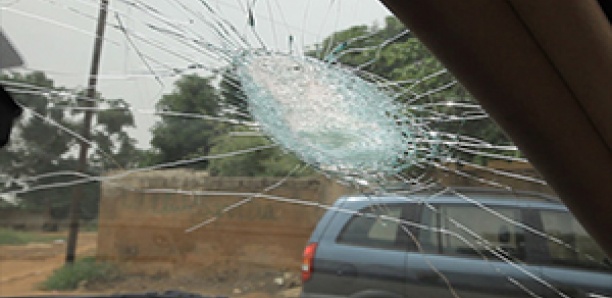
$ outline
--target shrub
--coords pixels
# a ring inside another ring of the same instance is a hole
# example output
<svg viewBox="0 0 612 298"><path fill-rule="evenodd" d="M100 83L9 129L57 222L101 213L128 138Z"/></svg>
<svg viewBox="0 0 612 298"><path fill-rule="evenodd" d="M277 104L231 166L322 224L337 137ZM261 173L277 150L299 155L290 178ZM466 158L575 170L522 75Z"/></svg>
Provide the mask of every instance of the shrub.
<svg viewBox="0 0 612 298"><path fill-rule="evenodd" d="M0 229L0 245L15 245L24 244L26 243L21 235L22 233L19 232L6 229Z"/></svg>
<svg viewBox="0 0 612 298"><path fill-rule="evenodd" d="M39 233L19 231L4 228L0 228L0 245L21 245L33 242L50 242L57 239L61 239L65 237L61 237L50 235L46 235Z"/></svg>
<svg viewBox="0 0 612 298"><path fill-rule="evenodd" d="M88 257L76 261L70 265L65 265L61 268L54 271L52 275L40 285L43 290L72 290L77 289L82 282L105 281L116 279L119 275L118 269L112 264L101 262L96 262L95 257Z"/></svg>

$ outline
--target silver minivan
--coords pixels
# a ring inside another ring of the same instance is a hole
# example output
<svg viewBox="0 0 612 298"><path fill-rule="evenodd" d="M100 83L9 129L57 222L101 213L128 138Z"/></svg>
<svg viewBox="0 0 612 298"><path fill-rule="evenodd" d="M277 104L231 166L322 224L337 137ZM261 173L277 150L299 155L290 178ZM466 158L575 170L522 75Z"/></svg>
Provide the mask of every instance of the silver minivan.
<svg viewBox="0 0 612 298"><path fill-rule="evenodd" d="M365 195L342 197L324 215L315 229L305 249L302 270L303 288L301 297L358 297L362 298L441 297L612 297L612 268L610 261L563 205L556 198L537 193L499 191L482 189L452 189L441 194L395 195L383 196Z"/></svg>

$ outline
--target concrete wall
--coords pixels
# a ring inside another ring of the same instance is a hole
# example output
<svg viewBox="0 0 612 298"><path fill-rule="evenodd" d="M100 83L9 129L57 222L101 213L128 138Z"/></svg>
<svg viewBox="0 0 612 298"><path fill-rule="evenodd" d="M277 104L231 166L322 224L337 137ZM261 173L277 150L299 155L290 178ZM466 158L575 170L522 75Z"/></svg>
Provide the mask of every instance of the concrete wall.
<svg viewBox="0 0 612 298"><path fill-rule="evenodd" d="M514 188L512 189L545 193L554 195L554 191L546 184L536 182L544 180L541 176L529 163L517 162L495 161L491 161L484 167L469 166L448 165L446 170L441 169L437 169L430 174L442 185L453 186L480 187L495 187L496 184L506 186Z"/></svg>
<svg viewBox="0 0 612 298"><path fill-rule="evenodd" d="M170 170L129 176L125 179L103 183L99 221L98 258L132 264L162 262L178 264L182 266L206 266L218 263L235 262L253 264L279 268L298 268L301 261L301 254L309 236L324 210L320 208L257 198L227 213L222 213L223 209L242 200L246 196L232 196L141 192L128 190L149 189L259 193L280 180L272 178L227 178L209 177L202 173L179 170ZM310 202L330 204L341 195L351 191L324 178L306 179L290 179L267 194ZM216 217L216 221L190 232L185 230Z"/></svg>

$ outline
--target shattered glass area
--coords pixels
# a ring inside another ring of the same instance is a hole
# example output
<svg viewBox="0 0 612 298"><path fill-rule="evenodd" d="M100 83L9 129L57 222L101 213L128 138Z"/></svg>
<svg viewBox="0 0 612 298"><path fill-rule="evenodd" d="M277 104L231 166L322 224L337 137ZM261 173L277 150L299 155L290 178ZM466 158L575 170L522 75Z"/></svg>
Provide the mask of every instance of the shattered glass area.
<svg viewBox="0 0 612 298"><path fill-rule="evenodd" d="M424 140L430 135L415 117L405 114L399 104L373 83L360 78L349 70L338 65L307 57L296 57L284 54L253 51L240 54L236 62L238 75L247 98L249 110L261 129L277 143L310 165L341 179L356 178L371 180L377 176L392 176L419 160L424 153L431 151Z"/></svg>

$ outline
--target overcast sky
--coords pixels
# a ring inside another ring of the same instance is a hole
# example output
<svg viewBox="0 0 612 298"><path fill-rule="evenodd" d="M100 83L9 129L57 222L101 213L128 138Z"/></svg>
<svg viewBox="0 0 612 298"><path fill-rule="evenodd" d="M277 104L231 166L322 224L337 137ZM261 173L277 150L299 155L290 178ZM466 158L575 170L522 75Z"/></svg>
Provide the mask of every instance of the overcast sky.
<svg viewBox="0 0 612 298"><path fill-rule="evenodd" d="M168 28L163 21L180 25L200 35L213 45L222 46L209 23L229 22L254 45L258 44L254 35L249 33L247 5L245 0L214 0L208 2L217 14L213 18L198 0L153 0L141 1L165 17L157 18L125 3L140 1L126 0L110 0L111 12L108 17L109 24L121 23L125 28L142 36L163 43L165 50L150 46L131 38L134 45L118 30L108 27L103 51L98 89L106 98L125 98L134 108L150 110L161 95L171 91L174 77L162 78L161 84L151 75L149 69L160 70L159 64L150 62L148 67L138 55L144 55L176 68L185 68L190 62L176 57L178 53L208 66L220 66L219 60L206 57L215 51L196 50L186 47L176 39L168 38L151 31L151 25ZM0 0L0 25L2 29L22 55L28 70L42 70L55 80L56 85L72 88L82 88L86 85L90 62L99 0ZM256 32L269 48L287 51L289 36L293 36L296 45L311 45L333 32L355 25L379 23L390 13L377 0L255 0L254 15ZM148 147L150 126L155 122L155 117L137 112L137 129L130 133L139 140L139 147Z"/></svg>

